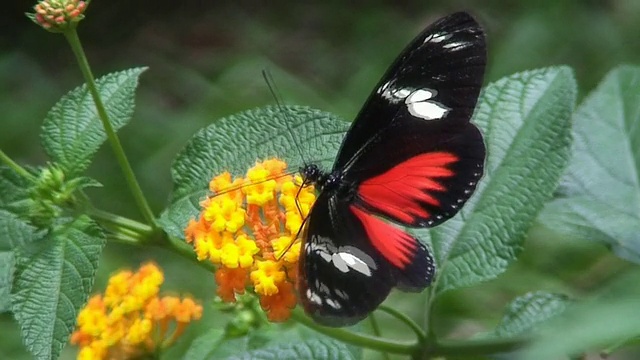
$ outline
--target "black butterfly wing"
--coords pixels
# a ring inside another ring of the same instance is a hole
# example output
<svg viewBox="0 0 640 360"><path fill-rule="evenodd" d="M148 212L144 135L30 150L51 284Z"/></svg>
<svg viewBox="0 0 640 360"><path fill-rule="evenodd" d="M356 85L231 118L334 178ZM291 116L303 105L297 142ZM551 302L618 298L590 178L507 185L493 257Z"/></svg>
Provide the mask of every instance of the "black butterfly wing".
<svg viewBox="0 0 640 360"><path fill-rule="evenodd" d="M484 36L481 27L466 13L457 13L440 20L430 26L413 41L388 70L345 136L332 173L339 181L339 188L325 189L316 201L308 219L303 252L301 256L299 284L300 298L306 312L321 324L339 326L352 324L364 318L386 298L392 288L418 291L430 285L435 272L433 259L423 244L384 218L409 226L434 226L454 215L472 193L483 171L485 149L481 134L470 122L483 80L486 55Z"/></svg>
<svg viewBox="0 0 640 360"><path fill-rule="evenodd" d="M438 21L427 28L408 46L387 72L364 106L346 135L333 170L342 170L345 180L358 185L358 201L367 209L400 223L413 227L435 226L453 216L470 196L483 172L485 149L481 134L470 122L483 81L486 56L484 34L479 24L467 13L456 13Z"/></svg>
<svg viewBox="0 0 640 360"><path fill-rule="evenodd" d="M307 223L303 253L300 259L300 274L298 284L300 299L307 314L320 324L331 326L344 326L353 324L363 319L386 298L393 287L399 287L404 290L420 291L430 284L435 270L433 260L423 244L398 228L370 215L334 192L324 192L319 196L311 212ZM381 254L389 252L399 254L397 263L393 264Z"/></svg>

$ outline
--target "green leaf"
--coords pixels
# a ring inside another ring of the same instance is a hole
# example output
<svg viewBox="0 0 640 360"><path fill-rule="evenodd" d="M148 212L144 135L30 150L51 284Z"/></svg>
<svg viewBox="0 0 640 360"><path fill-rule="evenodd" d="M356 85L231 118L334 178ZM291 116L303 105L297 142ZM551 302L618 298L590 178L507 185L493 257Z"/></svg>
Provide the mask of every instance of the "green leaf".
<svg viewBox="0 0 640 360"><path fill-rule="evenodd" d="M52 160L62 166L68 176L73 177L79 175L89 166L91 158L107 138L90 92L86 84L73 90L61 98L48 113L44 121L42 129L42 137L43 147ZM116 130L128 123L132 116L134 109L134 97L140 74L147 68L136 68L109 74L96 81L97 88L111 123Z"/></svg>
<svg viewBox="0 0 640 360"><path fill-rule="evenodd" d="M534 329L542 323L563 313L570 303L566 296L562 295L542 292L532 292L516 298L513 302L508 305L506 313L495 330L495 335L501 337L510 337L526 333Z"/></svg>
<svg viewBox="0 0 640 360"><path fill-rule="evenodd" d="M0 313L11 310L10 294L13 280L15 262L13 249L20 246L26 246L35 240L36 236L35 228L26 223L15 215L5 210L0 209Z"/></svg>
<svg viewBox="0 0 640 360"><path fill-rule="evenodd" d="M614 347L640 336L640 330L638 308L640 301L640 289L637 285L640 281L640 272L636 271L619 277L615 283L602 291L600 296L595 297L569 307L564 314L550 321L540 331L540 336L520 358L525 360L552 359L558 359L573 356L577 357L584 352Z"/></svg>
<svg viewBox="0 0 640 360"><path fill-rule="evenodd" d="M99 257L105 242L104 235L98 226L85 215L76 219L66 219L55 225L48 235L30 247L16 249L16 268L11 298L13 311L17 320L21 327L24 342L28 350L38 359L56 359L67 341L75 325L78 311L86 302L92 287Z"/></svg>
<svg viewBox="0 0 640 360"><path fill-rule="evenodd" d="M215 356L215 352L221 341L224 341L224 330L220 329L212 329L195 339L184 356L184 360L204 360L209 359Z"/></svg>
<svg viewBox="0 0 640 360"><path fill-rule="evenodd" d="M90 177L83 176L72 179L67 182L67 187L72 188L76 190L79 190L92 187L102 187L103 185L97 180Z"/></svg>
<svg viewBox="0 0 640 360"><path fill-rule="evenodd" d="M32 185L29 180L21 176L6 166L0 166L0 209L4 209L10 211L15 214L26 214L28 210L26 202L29 198L29 190Z"/></svg>
<svg viewBox="0 0 640 360"><path fill-rule="evenodd" d="M349 124L329 113L305 107L288 106L286 107L268 107L247 111L221 119L196 133L183 150L179 154L171 169L174 186L170 207L162 215L161 224L170 235L183 237L183 231L189 220L197 215L200 209L199 202L207 195L209 182L213 176L228 171L235 175L244 175L249 167L257 161L275 157L283 159L289 164L289 169L297 170L297 166L301 164L300 150L305 161L312 161L329 170Z"/></svg>
<svg viewBox="0 0 640 360"><path fill-rule="evenodd" d="M347 347L343 344L334 340L324 340L310 340L292 343L283 343L277 344L261 349L249 351L242 354L226 358L229 360L287 360L310 359L323 360L321 359L346 360L354 359Z"/></svg>
<svg viewBox="0 0 640 360"><path fill-rule="evenodd" d="M213 330L202 335L196 339L189 350L184 357L185 360L198 359L225 359L230 356L261 348L271 341L269 334L265 331L261 329L250 333L246 336L229 338L224 336L224 332L218 329L217 331ZM217 332L223 332L220 334Z"/></svg>
<svg viewBox="0 0 640 360"><path fill-rule="evenodd" d="M12 213L2 209L0 209L0 251L8 251L13 250L18 247L23 247L27 246L35 240L36 236L36 229Z"/></svg>
<svg viewBox="0 0 640 360"><path fill-rule="evenodd" d="M572 157L560 189L563 196L547 206L540 219L543 224L560 232L603 242L611 246L616 255L640 264L640 67L622 66L610 72L601 83L584 101L579 107L574 116L574 140Z"/></svg>
<svg viewBox="0 0 640 360"><path fill-rule="evenodd" d="M576 95L576 84L571 70L565 66L524 72L507 77L487 86L481 97L474 119L484 134L488 156L485 166L485 174L474 195L458 215L435 229L414 231L420 238L429 240L435 252L439 275L436 279L438 292L474 284L491 279L502 273L517 256L527 231L545 202L551 197L569 157L570 131L570 118Z"/></svg>
<svg viewBox="0 0 640 360"><path fill-rule="evenodd" d="M13 252L9 251L0 250L0 314L11 310L11 304L10 297L11 285L13 277L14 265L15 264Z"/></svg>

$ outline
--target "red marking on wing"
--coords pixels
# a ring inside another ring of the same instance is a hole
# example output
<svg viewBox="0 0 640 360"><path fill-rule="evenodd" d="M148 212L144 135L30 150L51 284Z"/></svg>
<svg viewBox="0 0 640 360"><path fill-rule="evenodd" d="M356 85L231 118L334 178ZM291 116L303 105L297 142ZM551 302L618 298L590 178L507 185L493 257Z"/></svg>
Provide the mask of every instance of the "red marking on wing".
<svg viewBox="0 0 640 360"><path fill-rule="evenodd" d="M446 166L460 160L456 155L446 152L432 152L415 156L395 166L384 173L369 179L361 183L358 189L359 196L369 205L387 215L406 223L412 223L416 217L427 219L430 214L422 204L427 204L437 207L441 203L428 192L442 192L448 190L436 179L450 177L455 174Z"/></svg>
<svg viewBox="0 0 640 360"><path fill-rule="evenodd" d="M411 262L417 246L416 239L407 233L365 211L354 205L350 205L350 209L361 222L373 246L393 265L403 270Z"/></svg>

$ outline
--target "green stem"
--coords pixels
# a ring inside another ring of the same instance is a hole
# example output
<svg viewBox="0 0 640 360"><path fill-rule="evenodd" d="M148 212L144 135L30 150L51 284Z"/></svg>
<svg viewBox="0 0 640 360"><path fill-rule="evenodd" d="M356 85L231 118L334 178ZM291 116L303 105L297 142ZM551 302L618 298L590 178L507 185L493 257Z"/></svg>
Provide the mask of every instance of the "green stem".
<svg viewBox="0 0 640 360"><path fill-rule="evenodd" d="M88 207L84 209L89 216L100 222L105 222L140 234L145 236L149 236L153 232L153 228L145 224L114 214L101 210L92 207Z"/></svg>
<svg viewBox="0 0 640 360"><path fill-rule="evenodd" d="M355 345L387 353L402 354L410 355L419 350L420 346L419 342L405 342L377 337L353 332L345 329L326 327L318 324L308 317L298 307L292 311L292 318L301 324L306 326L316 331L341 341Z"/></svg>
<svg viewBox="0 0 640 360"><path fill-rule="evenodd" d="M378 309L396 318L404 323L412 329L416 335L420 343L423 344L426 342L426 336L425 332L421 329L419 325L405 314L397 310L384 305L380 305Z"/></svg>
<svg viewBox="0 0 640 360"><path fill-rule="evenodd" d="M7 155L3 152L5 151L0 150L0 159L2 162L21 176L28 179L28 180L33 182L37 180L37 178L32 174L15 162Z"/></svg>
<svg viewBox="0 0 640 360"><path fill-rule="evenodd" d="M111 240L119 243L136 246L140 246L143 244L142 243L139 238L135 237L134 237L120 233L115 233L107 235L108 240Z"/></svg>
<svg viewBox="0 0 640 360"><path fill-rule="evenodd" d="M426 295L426 303L424 315L424 325L423 329L426 329L426 339L433 340L437 338L434 329L433 318L431 314L432 309L435 298L435 285L432 284L428 291Z"/></svg>
<svg viewBox="0 0 640 360"><path fill-rule="evenodd" d="M373 334L377 337L381 337L382 333L379 324L375 315L375 313L371 313L368 318L372 328ZM382 354L385 360L389 360L390 358L388 353L384 352Z"/></svg>
<svg viewBox="0 0 640 360"><path fill-rule="evenodd" d="M93 99L100 119L104 128L105 132L114 152L117 161L122 171L126 181L138 207L147 223L155 230L158 228L155 218L138 182L122 146L109 120L107 113L96 86L95 80L75 28L71 28L64 33L66 38L69 43L77 61Z"/></svg>
<svg viewBox="0 0 640 360"><path fill-rule="evenodd" d="M522 337L516 337L512 338L495 338L464 340L441 340L430 346L427 350L427 355L434 357L475 357L512 351L520 349L527 344L530 339Z"/></svg>

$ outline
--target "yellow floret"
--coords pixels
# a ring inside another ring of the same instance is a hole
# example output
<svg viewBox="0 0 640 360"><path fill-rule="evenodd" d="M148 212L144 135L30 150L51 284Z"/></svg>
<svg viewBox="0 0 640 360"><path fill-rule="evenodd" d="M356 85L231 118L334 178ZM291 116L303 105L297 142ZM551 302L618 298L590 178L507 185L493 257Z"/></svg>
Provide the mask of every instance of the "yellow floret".
<svg viewBox="0 0 640 360"><path fill-rule="evenodd" d="M282 266L278 262L270 260L256 261L256 270L252 271L250 277L254 285L256 293L263 295L275 295L278 291L278 284L286 279L286 273L282 270Z"/></svg>

